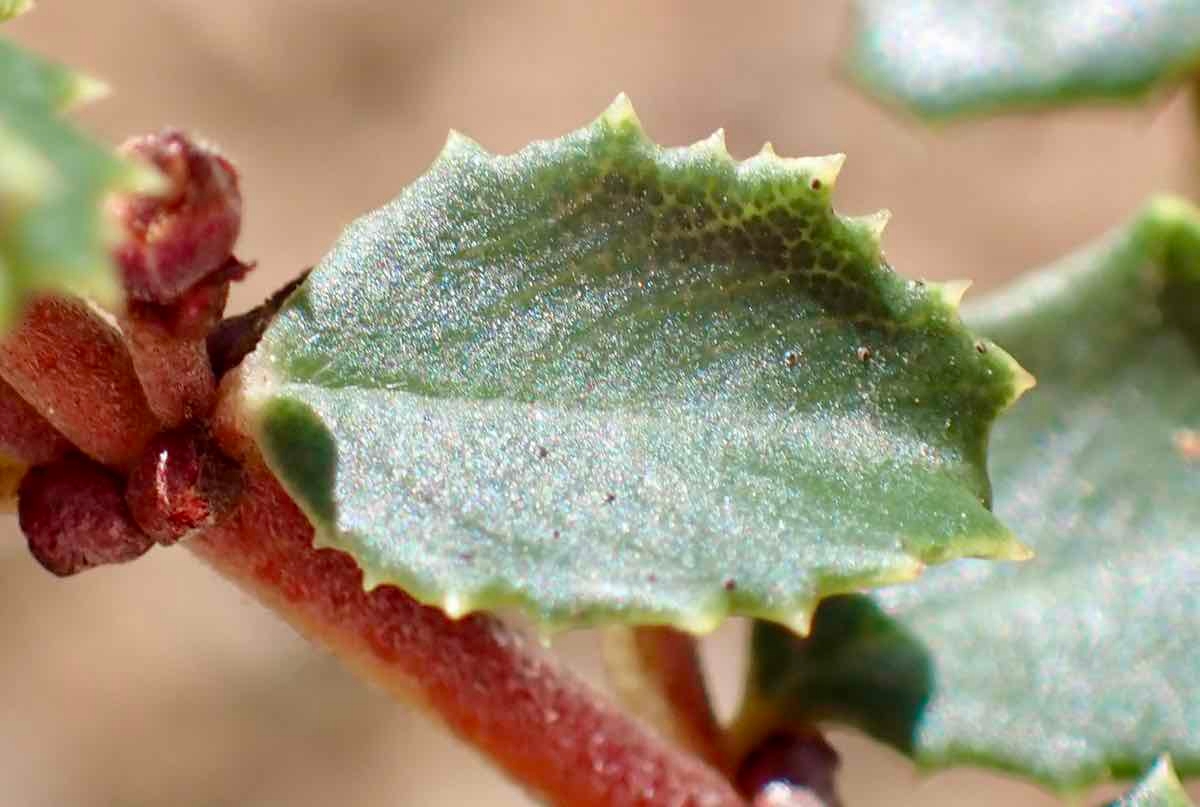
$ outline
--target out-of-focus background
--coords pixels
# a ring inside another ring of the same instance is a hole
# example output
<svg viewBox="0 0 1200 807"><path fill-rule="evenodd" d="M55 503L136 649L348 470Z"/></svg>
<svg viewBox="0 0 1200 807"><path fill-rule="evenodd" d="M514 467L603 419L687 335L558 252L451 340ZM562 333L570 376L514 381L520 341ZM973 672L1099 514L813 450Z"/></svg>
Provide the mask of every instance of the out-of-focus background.
<svg viewBox="0 0 1200 807"><path fill-rule="evenodd" d="M240 254L260 267L235 295L235 307L246 307L319 258L352 217L388 199L429 165L452 126L500 152L565 132L595 117L620 90L630 94L650 135L665 144L691 143L723 125L734 156L750 156L769 138L782 155L848 153L836 200L844 212L895 211L885 246L898 271L927 278L974 277L978 293L1119 223L1155 190L1194 188L1191 109L1183 96L1132 108L1089 108L1039 116L1015 116L930 130L866 100L838 76L838 54L849 24L847 2L464 3L363 0L155 0L41 0L37 11L5 27L21 43L107 79L116 93L78 117L111 142L170 123L215 140L241 166L247 213ZM157 550L136 563L58 581L35 566L11 520L0 537L0 804L13 807L251 805L376 807L528 804L524 796L439 728L361 683L182 551ZM1057 802L1028 785L968 770L920 778L903 759L847 732L835 737L845 754L843 791L849 805L1049 805ZM734 624L708 642L719 698L727 711L737 700L741 632ZM554 645L586 674L600 680L594 636L577 632Z"/></svg>

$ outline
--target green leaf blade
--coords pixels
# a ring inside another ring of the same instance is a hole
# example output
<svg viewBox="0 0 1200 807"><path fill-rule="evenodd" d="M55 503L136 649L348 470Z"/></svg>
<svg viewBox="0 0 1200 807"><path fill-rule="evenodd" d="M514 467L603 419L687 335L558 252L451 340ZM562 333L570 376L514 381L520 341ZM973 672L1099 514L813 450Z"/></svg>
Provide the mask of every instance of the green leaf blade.
<svg viewBox="0 0 1200 807"><path fill-rule="evenodd" d="M986 112L998 108L1042 106L1089 100L1138 98L1184 75L1200 64L1200 4L1193 0L1072 0L1052 3L1006 0L964 3L953 0L859 0L858 27L850 58L851 73L872 93L933 119Z"/></svg>
<svg viewBox="0 0 1200 807"><path fill-rule="evenodd" d="M59 117L68 105L93 97L103 90L99 83L32 56L6 40L0 39L0 268L4 273L0 297L0 327L13 321L30 295L45 292L59 292L89 297L109 306L121 303L120 285L108 252L115 234L102 209L107 194L116 191L152 191L159 185L156 173L121 161L108 149L93 143Z"/></svg>
<svg viewBox="0 0 1200 807"><path fill-rule="evenodd" d="M976 344L944 290L901 279L881 262L878 218L846 219L833 214L828 201L841 157L782 160L769 151L738 165L717 136L689 148L663 149L650 142L623 98L591 126L508 157L495 157L456 135L430 171L386 207L354 224L276 319L247 369L243 402L268 462L317 525L320 540L355 555L369 585L392 582L454 614L515 604L552 627L609 621L670 624L705 631L730 612L804 625L821 595L912 578L925 563L966 555L1017 557L1024 550L990 514L984 456L990 423L1027 385L1027 376L1001 351ZM289 439L320 447L301 457L287 451Z"/></svg>
<svg viewBox="0 0 1200 807"><path fill-rule="evenodd" d="M1031 544L1037 557L1019 567L966 561L933 571L913 586L829 600L818 609L810 639L801 640L773 626L759 625L754 640L755 670L745 729L769 720L834 720L853 724L909 754L925 768L979 764L1027 776L1057 789L1071 789L1116 776L1136 776L1161 752L1169 752L1184 773L1200 773L1200 666L1194 662L1200 634L1200 453L1193 430L1200 429L1200 382L1196 350L1200 342L1200 214L1184 203L1166 200L1153 204L1131 225L967 314L968 322L1003 344L1039 377L1039 388L1000 422L993 441L991 469L997 490L996 512Z"/></svg>

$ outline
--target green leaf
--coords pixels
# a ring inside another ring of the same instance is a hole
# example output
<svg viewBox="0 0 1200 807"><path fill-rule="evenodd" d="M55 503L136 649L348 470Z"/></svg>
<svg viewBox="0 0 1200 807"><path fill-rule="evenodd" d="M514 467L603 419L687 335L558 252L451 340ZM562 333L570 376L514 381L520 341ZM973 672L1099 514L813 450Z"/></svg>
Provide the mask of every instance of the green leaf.
<svg viewBox="0 0 1200 807"><path fill-rule="evenodd" d="M1173 768L1169 756L1162 756L1132 790L1119 800L1112 803L1110 807L1193 807L1193 803L1186 793Z"/></svg>
<svg viewBox="0 0 1200 807"><path fill-rule="evenodd" d="M32 0L0 0L0 23L17 16L29 10L32 5Z"/></svg>
<svg viewBox="0 0 1200 807"><path fill-rule="evenodd" d="M858 0L858 28L849 58L852 75L874 94L932 118L989 111L997 107L1040 106L1087 100L1137 98L1188 73L1200 62L1200 2L1194 0L1000 0Z"/></svg>
<svg viewBox="0 0 1200 807"><path fill-rule="evenodd" d="M1000 422L993 439L991 468L997 492L995 511L1032 545L1037 557L1019 566L966 561L933 571L913 586L828 600L818 609L810 636L803 640L768 624L755 627L751 689L740 731L752 735L775 721L836 720L856 725L914 757L925 768L976 763L1015 772L1061 789L1085 785L1114 775L1135 776L1153 761L1153 753L1169 752L1184 773L1200 773L1200 433L1200 216L1186 203L1162 199L1123 229L967 314L967 322L1001 343L1039 377L1039 388Z"/></svg>
<svg viewBox="0 0 1200 807"><path fill-rule="evenodd" d="M243 403L268 463L318 527L320 542L351 552L364 569L367 586L393 582L453 615L516 604L550 627L609 621L674 624L695 632L711 629L729 612L805 625L821 595L912 578L924 564L965 555L1014 557L1025 551L986 509L985 445L992 420L1029 382L1008 355L978 344L960 323L952 290L904 280L883 263L878 239L883 217L840 218L829 204L841 156L782 160L769 150L739 165L728 156L720 134L688 148L663 149L649 142L623 96L596 122L561 139L533 144L512 157L493 156L456 134L429 172L389 204L354 224L277 317L247 369Z"/></svg>
<svg viewBox="0 0 1200 807"><path fill-rule="evenodd" d="M110 306L121 301L120 286L108 253L113 233L102 209L104 196L113 190L150 191L159 185L156 173L121 161L109 150L88 140L60 118L59 113L73 103L90 98L103 91L101 84L34 57L0 38L0 328L10 323L30 295L48 290L88 296ZM9 12L21 11L19 4L5 7Z"/></svg>

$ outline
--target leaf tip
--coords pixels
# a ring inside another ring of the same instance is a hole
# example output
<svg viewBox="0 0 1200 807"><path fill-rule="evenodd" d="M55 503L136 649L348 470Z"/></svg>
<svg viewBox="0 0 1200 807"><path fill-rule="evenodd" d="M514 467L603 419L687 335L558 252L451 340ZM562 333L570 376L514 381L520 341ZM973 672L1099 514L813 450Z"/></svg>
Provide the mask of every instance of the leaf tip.
<svg viewBox="0 0 1200 807"><path fill-rule="evenodd" d="M843 152L812 158L813 167L811 175L812 187L817 190L822 186L831 190L835 185L846 160L846 156Z"/></svg>
<svg viewBox="0 0 1200 807"><path fill-rule="evenodd" d="M939 283L929 284L930 288L944 303L951 310L957 311L967 291L972 285L972 281L967 279L958 279Z"/></svg>
<svg viewBox="0 0 1200 807"><path fill-rule="evenodd" d="M601 116L602 120L614 128L631 127L639 131L645 131L631 101L623 91L613 101Z"/></svg>
<svg viewBox="0 0 1200 807"><path fill-rule="evenodd" d="M876 248L881 248L883 234L892 216L891 210L882 209L871 214L861 216L849 217L848 221L853 225L859 228Z"/></svg>
<svg viewBox="0 0 1200 807"><path fill-rule="evenodd" d="M486 150L475 140L455 129L449 129L441 152L438 157L439 160L458 154L486 154Z"/></svg>
<svg viewBox="0 0 1200 807"><path fill-rule="evenodd" d="M473 610L473 605L469 599L464 594L453 592L449 592L444 595L441 605L441 609L451 620L458 620L465 616Z"/></svg>
<svg viewBox="0 0 1200 807"><path fill-rule="evenodd" d="M707 152L719 158L726 159L730 159L730 155L727 149L725 132L723 128L719 128L713 132L710 136L692 145L691 150L699 152Z"/></svg>
<svg viewBox="0 0 1200 807"><path fill-rule="evenodd" d="M79 73L74 75L68 90L63 99L64 106L69 108L101 99L111 94L111 86L104 81L86 74Z"/></svg>
<svg viewBox="0 0 1200 807"><path fill-rule="evenodd" d="M1014 537L1010 537L1012 538L996 552L992 559L1004 561L1023 562L1033 559L1036 555L1033 549Z"/></svg>

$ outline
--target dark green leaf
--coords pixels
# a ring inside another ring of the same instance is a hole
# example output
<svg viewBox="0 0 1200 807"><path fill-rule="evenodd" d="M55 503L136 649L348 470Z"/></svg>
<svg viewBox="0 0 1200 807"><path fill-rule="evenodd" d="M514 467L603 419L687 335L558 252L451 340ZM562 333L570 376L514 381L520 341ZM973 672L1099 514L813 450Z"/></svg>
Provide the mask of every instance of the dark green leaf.
<svg viewBox="0 0 1200 807"><path fill-rule="evenodd" d="M858 29L851 56L851 68L856 78L877 95L931 117L945 117L1003 107L1058 104L1093 99L1138 97L1191 71L1200 61L1200 2L1194 0L956 0L858 0Z"/></svg>
<svg viewBox="0 0 1200 807"><path fill-rule="evenodd" d="M502 158L455 134L432 169L390 204L355 223L276 319L246 371L245 405L268 462L319 528L320 540L355 555L370 586L391 581L452 614L517 604L548 625L666 622L701 632L732 611L804 626L821 595L912 578L927 563L965 555L1015 557L1024 551L988 511L985 447L992 420L1028 383L1027 376L999 349L984 353L958 320L956 287L925 286L894 275L880 256L881 217L840 218L828 203L841 157L783 160L770 151L737 165L719 135L689 148L663 149L648 141L627 101L621 99L593 125Z"/></svg>
<svg viewBox="0 0 1200 807"><path fill-rule="evenodd" d="M1200 218L1185 203L1163 199L1105 241L1022 283L966 317L969 323L1004 345L1039 377L1039 388L1002 420L992 441L997 513L1031 544L1037 557L1020 566L964 561L936 570L912 586L823 602L805 641L769 624L756 626L754 671L742 731L753 735L774 721L838 720L860 726L930 768L972 763L1010 770L1065 789L1113 776L1136 776L1161 752L1169 752L1184 773L1200 772L1200 387Z"/></svg>

